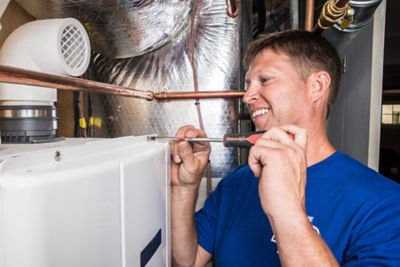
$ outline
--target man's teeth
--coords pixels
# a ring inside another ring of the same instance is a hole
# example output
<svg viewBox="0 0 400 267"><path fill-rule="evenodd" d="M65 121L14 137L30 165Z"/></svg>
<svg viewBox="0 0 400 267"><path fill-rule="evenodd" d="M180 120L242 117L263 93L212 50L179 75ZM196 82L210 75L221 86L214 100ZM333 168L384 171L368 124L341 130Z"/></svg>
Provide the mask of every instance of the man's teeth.
<svg viewBox="0 0 400 267"><path fill-rule="evenodd" d="M253 118L260 115L266 114L268 111L269 113L269 109L260 109L252 113L252 116Z"/></svg>

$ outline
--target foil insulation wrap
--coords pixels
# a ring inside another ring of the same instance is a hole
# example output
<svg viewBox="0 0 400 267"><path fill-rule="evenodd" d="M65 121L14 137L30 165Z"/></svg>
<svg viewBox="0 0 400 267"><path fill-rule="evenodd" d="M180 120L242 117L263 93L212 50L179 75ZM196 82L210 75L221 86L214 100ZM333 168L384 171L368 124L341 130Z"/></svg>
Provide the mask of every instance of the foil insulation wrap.
<svg viewBox="0 0 400 267"><path fill-rule="evenodd" d="M79 19L85 26L88 32L89 37L92 41L94 50L110 58L125 58L144 54L161 47L167 43L171 42L178 33L185 29L191 9L191 2L179 0L104 0L98 1L94 0L48 0L53 2L53 14L65 17L71 16Z"/></svg>
<svg viewBox="0 0 400 267"><path fill-rule="evenodd" d="M139 1L125 0L68 0L58 1L52 0L54 15L75 17L83 23L88 31L94 52L87 78L99 81L142 90L150 90L156 92L194 91L193 69L190 62L190 40L194 46L194 63L197 76L199 91L234 90L239 89L239 29L240 17L233 18L227 17L225 0L186 1L182 0L143 0ZM153 134L164 135L174 135L180 126L191 124L199 129L199 118L196 105L200 105L205 131L209 137L221 137L228 132L237 132L237 112L239 103L239 99L189 100L173 100L160 102L114 96L90 95L93 116L102 120L101 128L96 130L97 137L112 137ZM212 177L221 177L237 165L237 148L227 148L218 143L212 144L211 161Z"/></svg>

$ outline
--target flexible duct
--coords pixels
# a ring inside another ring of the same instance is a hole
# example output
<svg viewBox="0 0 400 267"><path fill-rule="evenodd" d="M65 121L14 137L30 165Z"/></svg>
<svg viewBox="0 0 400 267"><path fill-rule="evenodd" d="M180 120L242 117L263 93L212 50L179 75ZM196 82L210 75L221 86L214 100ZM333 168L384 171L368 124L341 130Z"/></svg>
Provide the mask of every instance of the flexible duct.
<svg viewBox="0 0 400 267"><path fill-rule="evenodd" d="M193 1L173 0L143 0L139 1L125 0L45 0L51 13L49 17L75 17L86 26L94 51L87 78L126 87L157 92L180 92L194 91L193 74L189 58L189 35ZM235 18L230 18L227 14L226 0L195 0L199 5L200 10L195 19L194 60L197 72L199 91L239 90L239 27L241 14ZM175 101L159 103L113 96L103 96L97 95L92 97L91 107L93 116L102 119L102 128L97 130L97 137L112 137L156 133L160 135L174 135L178 127L186 124L192 124L198 127L198 117L195 100ZM212 137L219 137L227 132L237 132L237 100L214 99L216 100L199 100L206 133ZM237 164L235 150L217 144L212 146L213 177L220 177ZM247 4L244 0L241 7Z"/></svg>
<svg viewBox="0 0 400 267"><path fill-rule="evenodd" d="M100 55L94 56L93 67L98 78L103 81L135 88L149 88L155 91L165 91L174 92L194 90L193 75L190 59L189 50L190 16L187 16L187 27L180 32L167 44L159 49L141 56L125 59L111 60ZM238 89L239 50L238 35L239 17L234 19L227 16L226 9L226 2L222 0L214 1L201 1L199 13L195 20L195 46L194 55L199 91L206 91ZM179 126L190 123L199 127L196 101L185 101L156 104L114 97L101 99L106 106L110 106L108 117L109 127L112 131L113 136L133 134L137 135L155 132L161 135L173 135ZM236 119L237 101L231 100L201 100L200 102L205 131L210 136L221 136L226 132L235 132L237 125ZM217 144L212 146L213 177L222 176L236 161L236 152ZM151 28L144 31L152 31Z"/></svg>
<svg viewBox="0 0 400 267"><path fill-rule="evenodd" d="M189 14L191 10L190 5L190 1L172 0L134 0L112 1L104 0L100 1L90 0L51 0L54 15L71 16L76 17L85 24L90 38L93 43L93 49L98 52L110 58L124 58L141 55L157 49L170 42L181 31L187 26Z"/></svg>

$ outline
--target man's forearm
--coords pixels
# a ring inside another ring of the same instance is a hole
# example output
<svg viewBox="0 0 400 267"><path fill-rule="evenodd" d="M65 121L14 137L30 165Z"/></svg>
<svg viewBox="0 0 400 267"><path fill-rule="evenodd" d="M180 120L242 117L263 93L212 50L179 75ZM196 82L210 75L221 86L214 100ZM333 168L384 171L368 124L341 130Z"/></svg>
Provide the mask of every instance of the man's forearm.
<svg viewBox="0 0 400 267"><path fill-rule="evenodd" d="M195 261L198 243L197 242L197 233L194 220L194 214L195 204L197 197L197 187L191 187L187 188L182 186L171 186L171 214L172 260L175 266L193 266Z"/></svg>
<svg viewBox="0 0 400 267"><path fill-rule="evenodd" d="M306 215L301 214L301 215L291 217L290 219L286 219L278 218L274 219L270 217L269 218L278 246L279 255L282 266L339 266L334 256L324 241L309 221Z"/></svg>

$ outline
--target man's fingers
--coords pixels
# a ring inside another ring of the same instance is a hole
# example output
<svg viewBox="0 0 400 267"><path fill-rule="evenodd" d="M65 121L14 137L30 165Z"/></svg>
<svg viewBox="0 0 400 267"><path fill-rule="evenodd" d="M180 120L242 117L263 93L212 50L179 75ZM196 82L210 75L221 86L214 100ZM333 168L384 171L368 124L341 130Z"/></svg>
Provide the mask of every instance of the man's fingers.
<svg viewBox="0 0 400 267"><path fill-rule="evenodd" d="M298 126L286 124L288 125L283 125L279 128L291 134L294 136L294 141L304 149L302 150L306 150L307 144L307 132L305 129L297 127Z"/></svg>
<svg viewBox="0 0 400 267"><path fill-rule="evenodd" d="M179 128L176 134L176 138L181 139L187 138L206 137L206 133L203 130L197 129L193 126L191 125L186 125Z"/></svg>
<svg viewBox="0 0 400 267"><path fill-rule="evenodd" d="M287 146L287 148L291 148L299 152L301 151L305 153L307 146L307 134L306 130L293 125L283 125L271 128L260 138L257 140L256 145L262 145L271 146L277 148L275 143L265 143L267 140L274 141L280 144Z"/></svg>
<svg viewBox="0 0 400 267"><path fill-rule="evenodd" d="M184 161L189 159L193 154L192 148L188 141L180 141L178 144L178 153L182 160Z"/></svg>
<svg viewBox="0 0 400 267"><path fill-rule="evenodd" d="M248 164L253 173L255 177L260 178L261 176L261 171L263 166L260 163L259 158L258 160L258 155L253 151L254 147L254 145L250 150L249 156L248 159Z"/></svg>
<svg viewBox="0 0 400 267"><path fill-rule="evenodd" d="M181 163L182 161L181 157L179 156L178 147L178 142L172 141L171 143L170 141L170 146L171 158L173 161L174 162L177 164Z"/></svg>
<svg viewBox="0 0 400 267"><path fill-rule="evenodd" d="M189 142L185 141L182 141L178 143L178 151L179 155L182 160L183 167L189 172L194 172L198 167L198 162L196 162L196 159L193 153L192 147Z"/></svg>
<svg viewBox="0 0 400 267"><path fill-rule="evenodd" d="M257 140L255 144L256 149L260 147L271 148L282 148L287 145L285 144L282 142L281 142L275 138L265 137L263 136Z"/></svg>
<svg viewBox="0 0 400 267"><path fill-rule="evenodd" d="M176 138L181 139L188 138L192 138L207 137L207 136L204 130L196 129L194 126L190 125L186 125L179 128L176 134ZM207 151L209 152L211 150L209 142L196 142L191 144L193 148L192 151L194 153L198 152ZM180 162L177 155L176 157L175 155L175 162L179 163Z"/></svg>
<svg viewBox="0 0 400 267"><path fill-rule="evenodd" d="M180 127L176 133L176 138L180 139L184 139L186 136L187 132L189 132L191 130L195 130L194 126L190 125L186 125L181 127Z"/></svg>
<svg viewBox="0 0 400 267"><path fill-rule="evenodd" d="M293 128L289 126L287 128L286 126L282 128L280 127L274 127L267 131L262 137L257 140L255 144L251 149L249 153L248 163L253 172L256 177L261 177L263 167L267 165L267 164L271 164L270 160L284 159L281 157L289 158L293 158L297 157L296 155L302 154L305 152L302 148L289 134L297 135L299 140L306 140L306 132L301 130L297 127Z"/></svg>
<svg viewBox="0 0 400 267"><path fill-rule="evenodd" d="M293 134L294 133L290 133L283 129L279 126L280 127L274 127L265 132L261 138L259 139L260 141L265 140L272 140L278 142L282 144L288 145L292 145L294 140L292 136L289 134Z"/></svg>
<svg viewBox="0 0 400 267"><path fill-rule="evenodd" d="M287 146L283 144L273 140L269 140L265 138L260 138L256 143L250 150L249 154L248 163L253 172L256 177L261 177L262 167L263 169L264 165L268 164L268 157L269 157L271 153L275 152L277 150L281 150Z"/></svg>

